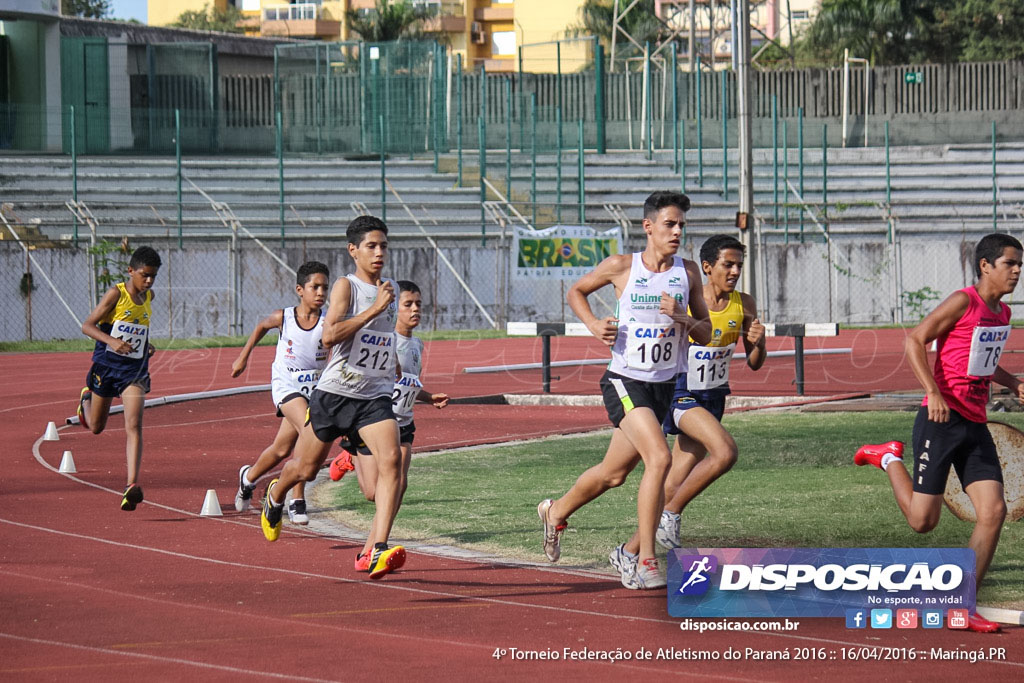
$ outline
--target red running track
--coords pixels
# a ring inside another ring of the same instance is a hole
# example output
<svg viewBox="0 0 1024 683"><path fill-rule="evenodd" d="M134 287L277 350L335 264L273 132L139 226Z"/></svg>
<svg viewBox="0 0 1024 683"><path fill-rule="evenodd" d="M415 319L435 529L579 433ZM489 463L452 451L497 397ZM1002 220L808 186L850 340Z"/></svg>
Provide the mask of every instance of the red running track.
<svg viewBox="0 0 1024 683"><path fill-rule="evenodd" d="M77 427L62 429L61 442L36 445L46 423L69 415L88 362L86 354L0 355L5 387L0 403L6 445L0 487L0 570L2 597L0 678L15 680L105 680L138 677L166 680L222 680L241 677L360 681L390 676L419 680L447 677L510 680L546 676L569 680L607 680L623 675L761 681L843 677L855 680L950 678L966 674L992 681L1019 680L1024 672L1024 637L1020 628L995 637L948 631L852 631L839 620L802 620L796 633L684 632L666 614L664 593L640 594L622 589L614 579L545 565L531 569L412 553L405 569L376 583L351 570L355 543L287 528L277 544L264 542L255 514L197 517L205 489L216 488L221 502L231 504L236 470L269 441L277 427L266 394L161 406L146 412L143 474L147 500L131 515L117 509L124 475L122 419L114 416L105 434L95 437ZM605 426L602 409L459 405L418 413L418 443L427 448ZM534 340L487 340L474 344L443 342L428 344L428 386L459 396L538 389L539 372L474 376L458 375L461 366L536 360ZM161 353L154 361L154 396L238 384L227 376L235 349ZM822 388L856 380L858 369L869 368L860 384L885 383L890 390L908 373L897 369L900 351L877 348L836 364L834 355L807 372ZM844 647L940 647L959 652L988 647L1006 647L1006 662L843 661ZM506 651L562 652L676 649L725 653L730 646L742 653L739 660L540 661L513 659ZM789 361L769 364L762 386L749 386L737 371L737 389L747 393L785 393ZM823 648L826 660L762 661L744 656L747 647L757 652L806 653L802 648ZM556 345L555 359L601 352L590 340L566 339ZM556 382L556 391L593 392L592 367ZM267 382L268 349L260 349L245 382ZM78 475L60 475L55 470L64 448L74 451ZM523 525L535 525L534 500L523 501ZM845 345L868 348L864 334Z"/></svg>

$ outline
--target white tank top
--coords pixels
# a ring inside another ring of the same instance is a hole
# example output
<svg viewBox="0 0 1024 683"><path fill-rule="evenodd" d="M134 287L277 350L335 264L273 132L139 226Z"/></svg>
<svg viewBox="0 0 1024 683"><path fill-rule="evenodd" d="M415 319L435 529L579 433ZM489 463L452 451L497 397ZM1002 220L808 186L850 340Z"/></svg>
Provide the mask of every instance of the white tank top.
<svg viewBox="0 0 1024 683"><path fill-rule="evenodd" d="M276 350L275 358L272 364L272 377L284 379L289 378L302 386L314 386L328 360L328 350L322 346L322 329L326 311L321 308L320 316L313 328L306 330L299 325L295 318L295 307L283 309L282 323Z"/></svg>
<svg viewBox="0 0 1024 683"><path fill-rule="evenodd" d="M423 386L421 380L423 341L414 337L407 337L396 333L398 358L402 373L402 377L395 383L392 398L393 409L400 428L413 422L413 408L416 398Z"/></svg>
<svg viewBox="0 0 1024 683"><path fill-rule="evenodd" d="M339 343L332 348L329 360L316 389L340 395L369 400L383 396L390 396L395 383L396 355L394 326L397 315L397 303L392 301L387 310L358 330L354 336ZM362 281L350 273L347 277L351 285L352 297L346 318L354 317L372 306L377 296L378 287ZM391 283L397 296L399 289L397 283L387 279Z"/></svg>
<svg viewBox="0 0 1024 683"><path fill-rule="evenodd" d="M634 253L627 285L623 289L617 303L618 332L612 350L612 357L608 371L636 380L652 382L669 382L678 374L686 370L687 343L678 323L660 312L661 292L669 292L684 309L689 300L689 283L687 273L681 257L675 256L672 266L665 272L655 273L648 270L643 263L641 253Z"/></svg>

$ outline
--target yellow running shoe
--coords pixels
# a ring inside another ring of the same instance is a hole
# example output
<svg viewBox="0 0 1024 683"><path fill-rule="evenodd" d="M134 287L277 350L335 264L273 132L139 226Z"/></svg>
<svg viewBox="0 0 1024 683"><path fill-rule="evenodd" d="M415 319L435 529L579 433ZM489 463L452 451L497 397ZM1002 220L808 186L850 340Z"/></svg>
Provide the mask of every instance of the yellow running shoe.
<svg viewBox="0 0 1024 683"><path fill-rule="evenodd" d="M380 543L375 546L372 552L369 564L369 574L371 579L378 579L389 573L402 567L406 558L406 552L403 546L396 546L392 548L388 548L386 544Z"/></svg>
<svg viewBox="0 0 1024 683"><path fill-rule="evenodd" d="M264 535L267 540L272 542L277 540L280 534L282 523L283 504L275 505L271 503L271 494L273 486L279 481L275 479L270 482L265 493L261 515L261 525Z"/></svg>
<svg viewBox="0 0 1024 683"><path fill-rule="evenodd" d="M123 511L134 511L138 504L144 500L142 488L137 484L132 484L125 489L120 506Z"/></svg>

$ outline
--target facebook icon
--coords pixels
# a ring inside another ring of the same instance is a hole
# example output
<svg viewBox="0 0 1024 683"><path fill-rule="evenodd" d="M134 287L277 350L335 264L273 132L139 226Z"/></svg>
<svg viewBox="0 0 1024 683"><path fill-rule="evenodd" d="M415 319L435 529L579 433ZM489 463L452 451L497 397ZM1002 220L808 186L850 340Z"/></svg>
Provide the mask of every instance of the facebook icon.
<svg viewBox="0 0 1024 683"><path fill-rule="evenodd" d="M846 612L846 627L860 629L866 628L866 622L867 620L866 611L862 609L848 609Z"/></svg>

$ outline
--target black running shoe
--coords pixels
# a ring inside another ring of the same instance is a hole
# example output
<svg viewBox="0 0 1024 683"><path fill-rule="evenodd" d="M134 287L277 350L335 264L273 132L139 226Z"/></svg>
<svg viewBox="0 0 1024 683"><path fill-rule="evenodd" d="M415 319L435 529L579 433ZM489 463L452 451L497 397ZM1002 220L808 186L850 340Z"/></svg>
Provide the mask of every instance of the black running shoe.
<svg viewBox="0 0 1024 683"><path fill-rule="evenodd" d="M142 488L137 484L132 484L126 488L120 506L123 511L134 511L139 503L141 503L144 499Z"/></svg>

